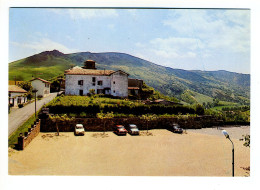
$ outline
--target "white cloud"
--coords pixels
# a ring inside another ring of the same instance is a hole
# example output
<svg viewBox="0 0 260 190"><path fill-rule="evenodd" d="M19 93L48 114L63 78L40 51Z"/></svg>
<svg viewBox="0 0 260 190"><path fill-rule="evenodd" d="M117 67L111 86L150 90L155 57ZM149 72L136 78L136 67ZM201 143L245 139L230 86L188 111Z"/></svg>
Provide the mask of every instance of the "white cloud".
<svg viewBox="0 0 260 190"><path fill-rule="evenodd" d="M150 51L159 56L166 58L192 58L197 56L197 51L205 47L204 46L204 45L199 39L191 38L190 38L168 37L170 38L158 38L151 40L148 49L150 46Z"/></svg>
<svg viewBox="0 0 260 190"><path fill-rule="evenodd" d="M87 9L48 9L52 12L56 14L63 15L69 15L71 19L84 19L99 18L116 17L118 16L118 13L113 9L89 9L85 8Z"/></svg>
<svg viewBox="0 0 260 190"><path fill-rule="evenodd" d="M29 49L32 51L32 55L34 53L39 53L43 51L48 51L53 50L55 49L60 51L64 53L70 53L78 51L75 49L71 49L60 43L52 41L52 40L45 38L43 38L43 39L29 43L25 43L11 42L11 45L15 46L21 49L21 51L25 51ZM26 50L23 50L24 49Z"/></svg>
<svg viewBox="0 0 260 190"><path fill-rule="evenodd" d="M175 31L178 36L194 38L198 38L209 48L213 51L217 48L226 51L237 53L248 53L250 49L250 12L246 10L181 10L170 10L170 14L168 19L163 21L163 25L171 27Z"/></svg>

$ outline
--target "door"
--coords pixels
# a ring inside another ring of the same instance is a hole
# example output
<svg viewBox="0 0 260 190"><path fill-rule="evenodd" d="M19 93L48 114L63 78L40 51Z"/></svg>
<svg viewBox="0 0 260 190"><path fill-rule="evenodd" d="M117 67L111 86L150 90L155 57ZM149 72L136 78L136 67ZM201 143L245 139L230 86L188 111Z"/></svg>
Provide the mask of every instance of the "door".
<svg viewBox="0 0 260 190"><path fill-rule="evenodd" d="M79 95L82 96L83 96L83 90L79 90Z"/></svg>

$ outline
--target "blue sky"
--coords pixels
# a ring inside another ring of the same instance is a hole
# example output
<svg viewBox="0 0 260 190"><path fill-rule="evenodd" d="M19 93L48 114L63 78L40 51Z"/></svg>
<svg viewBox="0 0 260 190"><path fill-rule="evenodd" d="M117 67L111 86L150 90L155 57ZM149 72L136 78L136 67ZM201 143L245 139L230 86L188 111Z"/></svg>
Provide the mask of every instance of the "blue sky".
<svg viewBox="0 0 260 190"><path fill-rule="evenodd" d="M10 8L9 21L9 62L14 61L43 51L56 49L64 53L84 52L88 51L93 52L122 52L136 56L160 65L189 70L225 70L243 73L250 73L250 10L201 9L94 9L36 8Z"/></svg>

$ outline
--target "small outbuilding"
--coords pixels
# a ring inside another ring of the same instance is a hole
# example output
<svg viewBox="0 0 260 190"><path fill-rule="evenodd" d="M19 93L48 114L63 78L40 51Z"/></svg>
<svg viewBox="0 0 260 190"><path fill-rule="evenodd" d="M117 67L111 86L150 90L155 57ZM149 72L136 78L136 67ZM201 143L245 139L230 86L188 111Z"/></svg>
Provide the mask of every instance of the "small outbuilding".
<svg viewBox="0 0 260 190"><path fill-rule="evenodd" d="M27 91L18 86L14 85L9 85L8 89L9 103L11 106L12 107L18 107L19 104L23 104L27 102L27 98L26 95Z"/></svg>
<svg viewBox="0 0 260 190"><path fill-rule="evenodd" d="M35 78L31 80L31 82L33 89L36 89L37 91L37 96L40 96L45 97L49 95L50 95L50 82L46 80L39 78Z"/></svg>

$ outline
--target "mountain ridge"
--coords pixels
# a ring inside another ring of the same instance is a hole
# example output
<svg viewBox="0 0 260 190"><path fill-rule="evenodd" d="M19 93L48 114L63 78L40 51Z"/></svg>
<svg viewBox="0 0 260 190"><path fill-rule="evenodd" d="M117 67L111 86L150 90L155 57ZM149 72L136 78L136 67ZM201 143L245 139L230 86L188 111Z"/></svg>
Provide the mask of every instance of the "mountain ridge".
<svg viewBox="0 0 260 190"><path fill-rule="evenodd" d="M129 73L131 78L136 78L143 79L148 85L153 87L165 95L174 96L181 99L183 94L187 93L187 89L203 95L210 97L211 99L218 98L221 100L242 103L248 103L250 96L250 74L243 74L230 71L221 70L217 71L186 70L182 69L176 69L156 64L126 53L114 52L93 53L89 52L82 52L67 54L65 54L57 50L46 51L9 63L9 79L16 75L21 80L26 80L31 79L32 75L47 79L58 75L64 73L64 70L76 65L79 66L83 66L83 62L88 59L96 60L96 67L99 69L110 69L115 70L119 69ZM20 75L19 71L25 73Z"/></svg>

